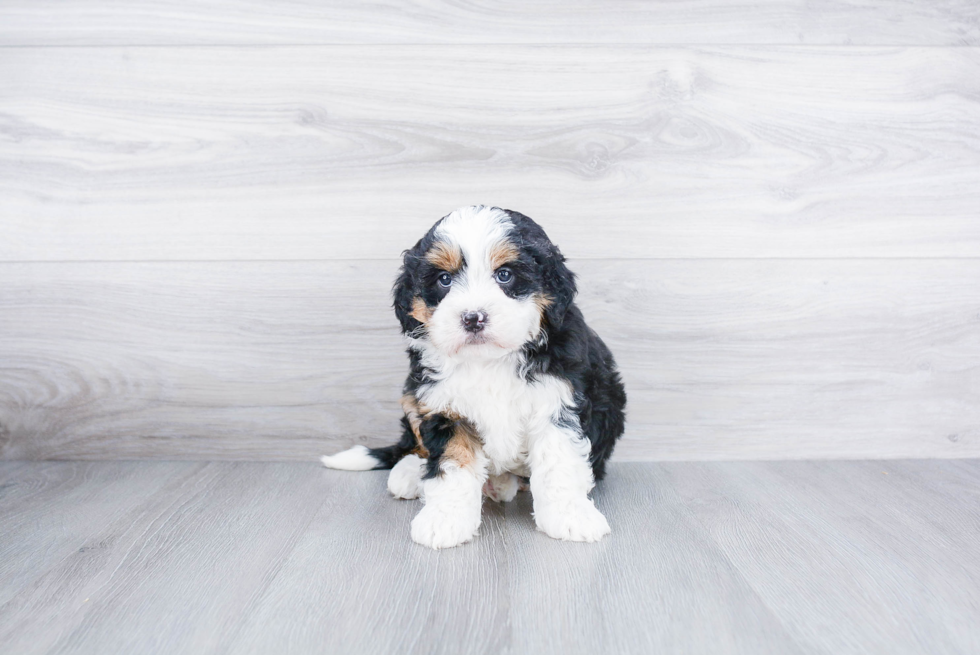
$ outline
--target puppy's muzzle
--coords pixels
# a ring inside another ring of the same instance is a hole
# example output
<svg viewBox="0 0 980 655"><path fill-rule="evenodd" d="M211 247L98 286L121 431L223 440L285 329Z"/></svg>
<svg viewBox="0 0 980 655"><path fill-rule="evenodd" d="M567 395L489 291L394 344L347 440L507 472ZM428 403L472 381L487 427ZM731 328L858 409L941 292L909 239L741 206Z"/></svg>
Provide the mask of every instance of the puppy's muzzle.
<svg viewBox="0 0 980 655"><path fill-rule="evenodd" d="M477 333L483 330L486 324L488 318L486 312L480 311L470 311L462 313L461 317L462 327L468 332Z"/></svg>

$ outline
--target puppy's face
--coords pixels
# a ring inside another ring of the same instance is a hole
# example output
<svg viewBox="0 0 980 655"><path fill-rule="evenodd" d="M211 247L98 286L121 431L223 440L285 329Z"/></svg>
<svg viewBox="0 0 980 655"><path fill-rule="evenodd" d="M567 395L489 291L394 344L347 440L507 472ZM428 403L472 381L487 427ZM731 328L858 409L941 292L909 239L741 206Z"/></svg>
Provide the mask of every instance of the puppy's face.
<svg viewBox="0 0 980 655"><path fill-rule="evenodd" d="M394 289L395 309L404 332L413 338L425 340L447 356L462 358L492 358L515 352L528 343L542 340L550 330L558 328L575 292L573 276L564 265L564 259L539 226L523 215L496 208L479 206L459 209L441 220L405 255L402 269Z"/></svg>

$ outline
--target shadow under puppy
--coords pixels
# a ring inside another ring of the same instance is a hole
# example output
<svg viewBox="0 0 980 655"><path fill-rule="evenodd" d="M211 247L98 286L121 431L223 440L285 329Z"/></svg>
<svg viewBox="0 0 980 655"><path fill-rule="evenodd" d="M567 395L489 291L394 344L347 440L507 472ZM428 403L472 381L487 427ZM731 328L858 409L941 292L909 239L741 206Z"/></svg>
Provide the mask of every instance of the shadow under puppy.
<svg viewBox="0 0 980 655"><path fill-rule="evenodd" d="M564 258L539 225L519 212L475 205L457 210L437 222L413 248L405 252L403 266L394 288L394 308L407 340L410 369L402 397L404 434L397 444L383 448L356 447L321 460L327 467L350 470L391 469L387 487L396 498L423 498L424 506L411 523L411 537L417 543L434 548L452 547L470 540L479 530L483 493L496 500L509 501L517 494L520 476L529 476L536 527L555 539L595 542L610 532L610 526L588 496L624 429L625 391L609 349L586 324L575 302L575 276L567 269Z"/></svg>

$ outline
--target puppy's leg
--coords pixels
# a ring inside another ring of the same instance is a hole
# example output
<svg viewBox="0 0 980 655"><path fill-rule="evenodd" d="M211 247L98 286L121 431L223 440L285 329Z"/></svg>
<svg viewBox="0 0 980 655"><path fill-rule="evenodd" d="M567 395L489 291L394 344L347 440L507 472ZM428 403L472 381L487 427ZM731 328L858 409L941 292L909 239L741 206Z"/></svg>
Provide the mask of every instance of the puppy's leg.
<svg viewBox="0 0 980 655"><path fill-rule="evenodd" d="M395 498L408 499L418 498L421 492L423 475L425 471L426 460L428 453L423 444L423 440L420 430L421 423L420 408L418 401L413 395L407 394L402 397L401 402L405 415L402 419L402 424L404 428L402 443L409 444L414 444L414 453L405 456L393 466L388 479L388 489Z"/></svg>
<svg viewBox="0 0 980 655"><path fill-rule="evenodd" d="M389 474L387 486L389 491L395 498L406 499L414 499L419 497L421 491L422 477L425 466L425 460L414 454L409 454L396 463Z"/></svg>
<svg viewBox="0 0 980 655"><path fill-rule="evenodd" d="M422 482L422 498L425 505L411 523L411 537L416 543L438 549L452 547L470 540L476 535L481 521L482 489L487 478L488 460L472 428L464 420L452 420L440 416L423 424L426 446L430 455L425 476Z"/></svg>
<svg viewBox="0 0 980 655"><path fill-rule="evenodd" d="M483 487L483 492L485 496L497 502L511 502L519 491L520 479L515 474L508 472L497 475L490 475Z"/></svg>
<svg viewBox="0 0 980 655"><path fill-rule="evenodd" d="M597 541L611 532L608 522L587 496L594 485L592 470L589 463L590 443L578 430L578 426L561 425L551 422L535 431L529 441L528 461L531 469L530 488L532 494L534 518L538 529L556 539L591 542Z"/></svg>

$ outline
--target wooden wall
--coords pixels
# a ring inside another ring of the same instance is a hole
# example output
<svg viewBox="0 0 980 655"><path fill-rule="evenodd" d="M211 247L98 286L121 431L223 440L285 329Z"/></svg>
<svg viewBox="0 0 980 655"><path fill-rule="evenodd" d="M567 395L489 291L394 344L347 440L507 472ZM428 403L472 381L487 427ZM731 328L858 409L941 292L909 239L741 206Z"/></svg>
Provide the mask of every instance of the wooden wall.
<svg viewBox="0 0 980 655"><path fill-rule="evenodd" d="M486 203L521 210L544 225L580 275L581 307L618 356L630 395L629 426L618 459L980 457L980 4L974 2L719 2L497 3L494 8L457 3L153 2L11 0L0 5L0 458L189 458L307 460L355 442L381 445L396 437L399 388L407 367L387 295L400 255L433 221L460 205Z"/></svg>

